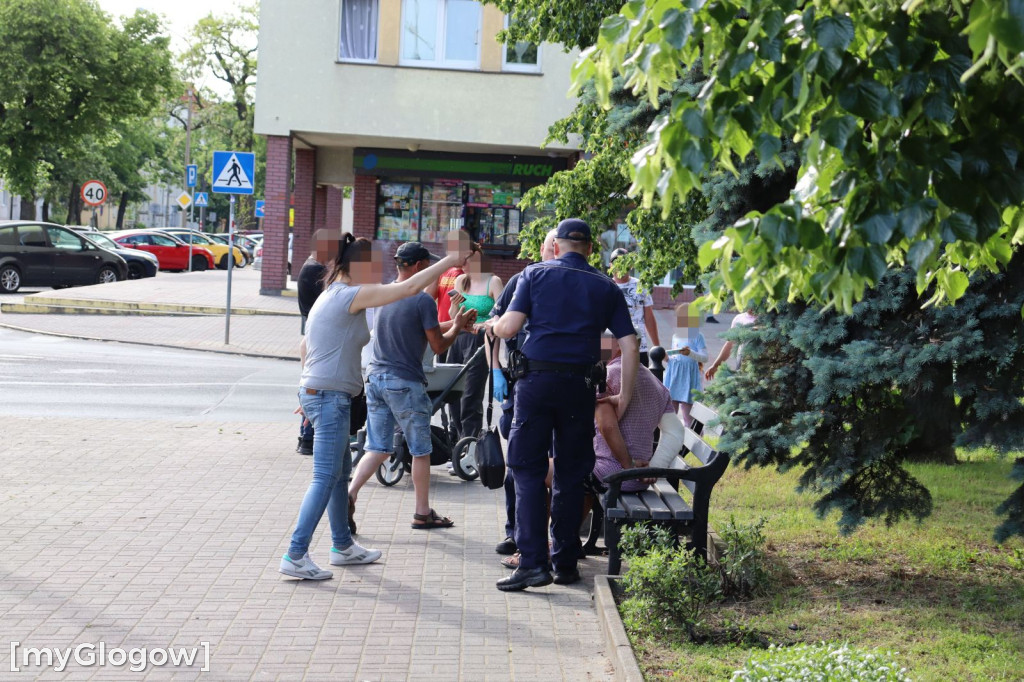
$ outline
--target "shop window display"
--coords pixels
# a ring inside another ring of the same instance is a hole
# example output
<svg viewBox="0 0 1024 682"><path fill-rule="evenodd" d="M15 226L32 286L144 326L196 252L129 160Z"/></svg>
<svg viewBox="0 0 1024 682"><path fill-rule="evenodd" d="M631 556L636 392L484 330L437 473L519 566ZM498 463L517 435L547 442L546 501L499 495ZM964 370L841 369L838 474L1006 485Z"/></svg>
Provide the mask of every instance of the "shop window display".
<svg viewBox="0 0 1024 682"><path fill-rule="evenodd" d="M380 184L380 195L378 201L378 224L377 239L405 241L418 239L420 224L420 184L415 182L385 182Z"/></svg>
<svg viewBox="0 0 1024 682"><path fill-rule="evenodd" d="M537 215L534 211L523 217L518 207L524 189L521 182L466 181L455 179L408 180L386 179L379 186L377 239L402 241L417 240L427 243L441 243L447 231L464 228L474 240L490 246L515 250L519 245L519 230Z"/></svg>
<svg viewBox="0 0 1024 682"><path fill-rule="evenodd" d="M462 222L464 183L460 180L450 180L440 179L423 183L423 205L422 209L423 223L420 241L427 242L440 242L445 232L461 227Z"/></svg>
<svg viewBox="0 0 1024 682"><path fill-rule="evenodd" d="M521 198L521 184L512 182L467 182L466 226L474 240L497 246L518 246L519 240L518 236L521 223L518 205Z"/></svg>

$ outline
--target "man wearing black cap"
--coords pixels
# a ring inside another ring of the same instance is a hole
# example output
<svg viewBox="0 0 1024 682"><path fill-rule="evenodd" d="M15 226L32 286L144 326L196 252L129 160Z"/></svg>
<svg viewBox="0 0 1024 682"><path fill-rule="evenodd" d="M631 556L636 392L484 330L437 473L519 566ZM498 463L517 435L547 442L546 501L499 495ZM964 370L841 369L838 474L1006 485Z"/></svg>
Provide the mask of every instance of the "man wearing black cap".
<svg viewBox="0 0 1024 682"><path fill-rule="evenodd" d="M576 566L580 550L579 527L581 522L584 478L594 469L595 455L593 448L595 397L600 384L601 334L608 328L615 335L623 355L620 394L606 398L620 418L628 406L638 368L638 342L623 295L611 279L586 263L592 248L590 227L583 220L567 219L557 225L555 239L555 259L526 267L520 278L514 296L505 314L487 324L496 336L510 339L529 321L526 338L515 361L511 363L518 378L514 387L515 408L509 441L508 464L513 471L516 494L515 542L521 553L519 568L496 585L502 591L576 582L580 577ZM553 441L554 467L551 507L553 547L549 558L544 480L547 473L547 453Z"/></svg>
<svg viewBox="0 0 1024 682"><path fill-rule="evenodd" d="M381 307L375 314L372 354L367 370L366 390L368 415L367 422L366 455L360 460L349 488L350 514L360 489L386 459L394 452L393 441L396 420L403 433L413 459L412 472L416 505L412 525L413 530L454 526L450 519L437 515L429 506L430 455L432 448L430 428L431 403L426 391L427 381L421 364L428 343L435 354L446 351L463 327L476 317L460 309L453 314L451 322L438 325L436 304L430 295L422 293ZM395 256L398 272L397 282L408 279L437 259L420 242L406 242L399 247Z"/></svg>

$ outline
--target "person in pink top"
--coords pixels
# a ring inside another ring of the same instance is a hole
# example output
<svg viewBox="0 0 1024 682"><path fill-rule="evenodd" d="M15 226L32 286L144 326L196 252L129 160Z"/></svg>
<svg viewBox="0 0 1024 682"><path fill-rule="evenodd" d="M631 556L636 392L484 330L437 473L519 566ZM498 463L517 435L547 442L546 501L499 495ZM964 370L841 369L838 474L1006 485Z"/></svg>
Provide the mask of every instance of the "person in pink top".
<svg viewBox="0 0 1024 682"><path fill-rule="evenodd" d="M609 476L622 470L648 466L654 453L654 431L662 424L673 420L678 424L671 396L665 385L645 367L640 366L636 378L632 398L621 420L617 420L615 410L609 402L599 400L595 413L595 434L593 444L596 457L594 473L602 482ZM621 352L611 343L612 359L607 365L606 391L598 396L615 395L620 391L621 377ZM632 492L645 489L651 483L647 478L623 482L621 491ZM669 420L663 420L664 415L668 415Z"/></svg>

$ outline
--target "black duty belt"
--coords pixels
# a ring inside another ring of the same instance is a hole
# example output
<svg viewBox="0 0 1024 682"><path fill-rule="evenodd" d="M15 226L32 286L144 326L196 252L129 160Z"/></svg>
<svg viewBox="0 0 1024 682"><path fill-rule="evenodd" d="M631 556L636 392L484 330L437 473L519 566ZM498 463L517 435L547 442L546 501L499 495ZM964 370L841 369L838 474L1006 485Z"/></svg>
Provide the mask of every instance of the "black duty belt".
<svg viewBox="0 0 1024 682"><path fill-rule="evenodd" d="M594 365L548 362L529 359L519 349L509 353L509 368L511 377L515 380L520 378L529 372L538 371L545 371L564 372L585 379L589 387L597 387L600 392L604 392L606 388L606 372L605 367L601 362Z"/></svg>
<svg viewBox="0 0 1024 682"><path fill-rule="evenodd" d="M559 363L539 361L527 358L526 367L526 372L537 371L553 371L564 372L583 377L590 377L593 369L594 365L588 364L579 364Z"/></svg>

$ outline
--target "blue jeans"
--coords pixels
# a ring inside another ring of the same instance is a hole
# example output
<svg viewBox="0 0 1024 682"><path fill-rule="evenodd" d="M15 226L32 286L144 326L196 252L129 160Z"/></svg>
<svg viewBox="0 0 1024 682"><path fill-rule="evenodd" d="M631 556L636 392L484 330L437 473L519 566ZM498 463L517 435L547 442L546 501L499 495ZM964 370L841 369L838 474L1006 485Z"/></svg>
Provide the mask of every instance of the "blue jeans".
<svg viewBox="0 0 1024 682"><path fill-rule="evenodd" d="M396 421L404 434L411 456L416 457L430 455L433 448L431 438L430 423L431 403L422 382L405 379L385 372L368 376L365 389L368 409L366 451L394 454L394 434Z"/></svg>
<svg viewBox="0 0 1024 682"><path fill-rule="evenodd" d="M298 398L305 414L315 429L313 448L313 479L303 498L296 527L287 553L294 559L299 559L307 553L313 534L326 509L330 522L333 546L343 550L353 544L348 522L348 481L351 469L351 457L349 453L349 433L351 398L346 392L317 390L311 394L305 389L300 389Z"/></svg>

